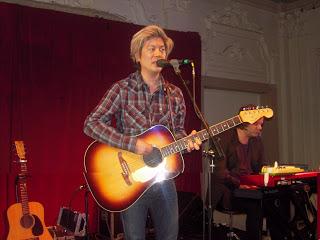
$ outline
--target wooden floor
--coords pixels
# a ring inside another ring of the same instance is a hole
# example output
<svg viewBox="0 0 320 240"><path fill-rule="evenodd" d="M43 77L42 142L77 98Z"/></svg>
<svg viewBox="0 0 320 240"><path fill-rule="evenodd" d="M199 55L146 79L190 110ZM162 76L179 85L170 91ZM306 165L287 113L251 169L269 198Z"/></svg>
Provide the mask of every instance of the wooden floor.
<svg viewBox="0 0 320 240"><path fill-rule="evenodd" d="M212 236L210 239L206 234L203 238L203 235L202 230L198 228L194 229L190 226L188 227L191 227L187 229L183 229L185 230L179 234L178 240L207 240L205 239L212 240L227 240L227 234L228 228L224 226L215 226L212 230ZM92 240L90 239L98 240L123 240L124 238L122 233L119 233L113 238L97 234L96 234L89 239ZM238 236L241 240L247 240L243 231L235 229L234 231ZM146 236L146 240L155 240L155 236L153 232L151 230ZM86 240L88 239L83 239Z"/></svg>

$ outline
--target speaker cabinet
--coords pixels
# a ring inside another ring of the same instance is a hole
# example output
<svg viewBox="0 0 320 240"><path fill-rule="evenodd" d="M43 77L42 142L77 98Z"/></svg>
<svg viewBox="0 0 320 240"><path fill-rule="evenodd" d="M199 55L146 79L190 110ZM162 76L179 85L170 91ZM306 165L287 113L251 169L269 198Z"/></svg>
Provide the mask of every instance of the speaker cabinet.
<svg viewBox="0 0 320 240"><path fill-rule="evenodd" d="M62 227L69 232L73 233L75 237L76 236L85 236L85 232L86 220L85 214L70 210L69 208L63 207L61 207L59 213L58 219L57 221L57 225Z"/></svg>
<svg viewBox="0 0 320 240"><path fill-rule="evenodd" d="M190 233L194 234L199 233L201 233L203 229L203 202L200 196L190 192L186 192L178 191L178 195L179 217L179 229L180 235L185 235Z"/></svg>

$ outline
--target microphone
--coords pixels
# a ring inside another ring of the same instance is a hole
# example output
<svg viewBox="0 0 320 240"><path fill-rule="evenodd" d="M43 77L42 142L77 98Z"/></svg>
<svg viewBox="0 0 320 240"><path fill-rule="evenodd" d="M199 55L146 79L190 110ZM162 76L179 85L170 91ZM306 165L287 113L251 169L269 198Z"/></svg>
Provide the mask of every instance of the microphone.
<svg viewBox="0 0 320 240"><path fill-rule="evenodd" d="M182 59L180 60L176 59L172 59L168 61L169 60L163 59L158 59L156 63L158 67L166 67L170 66L175 67L179 67L181 65L186 65L192 63L192 60L186 59Z"/></svg>

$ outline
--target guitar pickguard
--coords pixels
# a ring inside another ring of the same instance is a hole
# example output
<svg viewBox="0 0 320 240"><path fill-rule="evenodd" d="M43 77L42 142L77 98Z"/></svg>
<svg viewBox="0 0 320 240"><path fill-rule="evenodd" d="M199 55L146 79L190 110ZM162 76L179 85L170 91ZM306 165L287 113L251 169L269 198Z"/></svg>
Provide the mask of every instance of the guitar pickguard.
<svg viewBox="0 0 320 240"><path fill-rule="evenodd" d="M32 228L32 232L34 236L40 236L42 235L44 231L43 226L41 221L37 215L33 215L34 221L34 226Z"/></svg>

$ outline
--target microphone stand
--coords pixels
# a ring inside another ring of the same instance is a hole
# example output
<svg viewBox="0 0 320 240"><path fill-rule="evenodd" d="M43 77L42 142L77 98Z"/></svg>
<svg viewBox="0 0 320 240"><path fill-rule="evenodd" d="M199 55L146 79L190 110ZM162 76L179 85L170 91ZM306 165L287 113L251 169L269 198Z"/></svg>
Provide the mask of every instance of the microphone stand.
<svg viewBox="0 0 320 240"><path fill-rule="evenodd" d="M84 239L87 240L91 239L90 238L89 233L89 225L88 227L89 221L89 202L88 200L90 191L89 190L87 184L82 184L84 185L81 185L73 192L71 197L69 201L68 208L71 211L72 202L74 198L79 191L84 190L84 200L85 218L85 230L84 228L85 234ZM68 221L66 222L69 222L70 214L68 216Z"/></svg>
<svg viewBox="0 0 320 240"><path fill-rule="evenodd" d="M85 239L88 240L90 239L89 234L89 200L88 202L89 195L89 191L87 187L87 184L85 187L85 216L86 220L85 231Z"/></svg>
<svg viewBox="0 0 320 240"><path fill-rule="evenodd" d="M181 75L181 72L179 68L179 63L177 62L172 62L171 64L177 76L179 77L183 84L189 97L192 101L193 106L196 114L199 119L200 119L206 130L209 136L209 141L208 150L204 151L205 155L210 157L210 170L208 173L208 195L209 193L208 200L208 239L210 240L212 236L212 198L211 193L212 195L211 182L211 175L214 171L215 164L214 163L215 161L224 157L224 155L220 145L218 141L214 138L209 126L202 113L196 103L194 98L191 94L186 82ZM194 66L192 63L193 71L193 75L194 73Z"/></svg>

